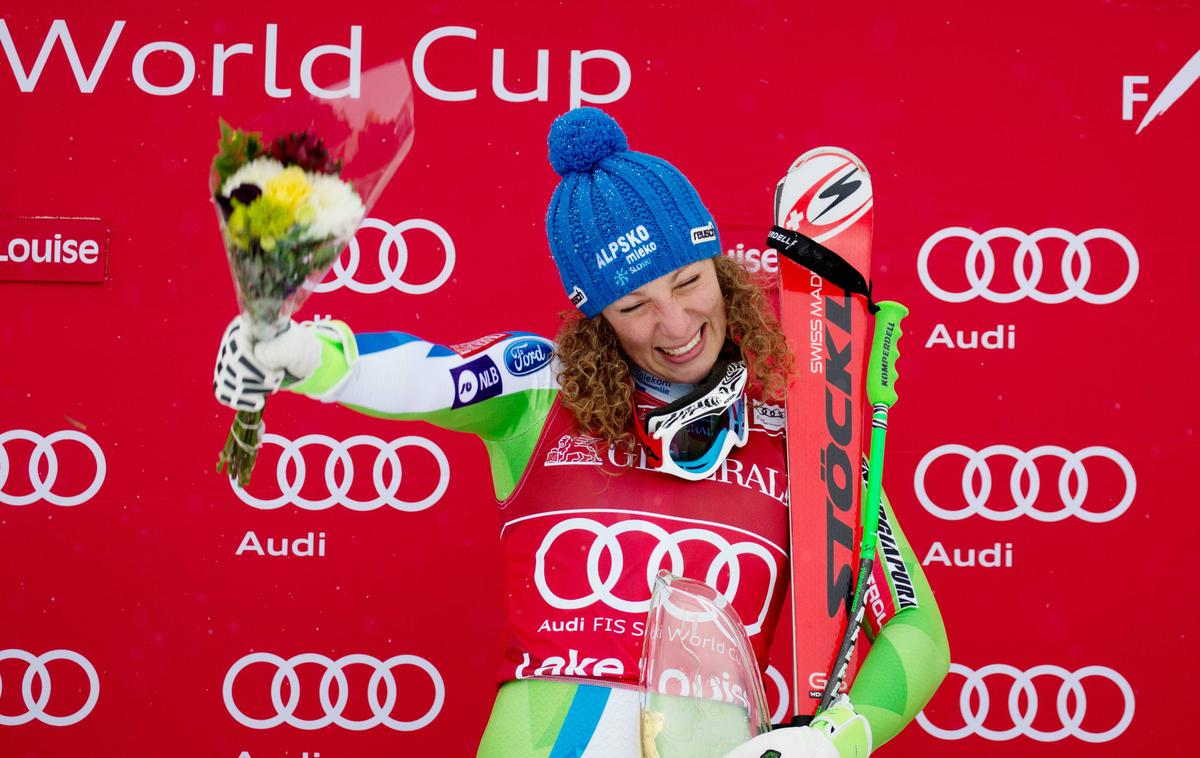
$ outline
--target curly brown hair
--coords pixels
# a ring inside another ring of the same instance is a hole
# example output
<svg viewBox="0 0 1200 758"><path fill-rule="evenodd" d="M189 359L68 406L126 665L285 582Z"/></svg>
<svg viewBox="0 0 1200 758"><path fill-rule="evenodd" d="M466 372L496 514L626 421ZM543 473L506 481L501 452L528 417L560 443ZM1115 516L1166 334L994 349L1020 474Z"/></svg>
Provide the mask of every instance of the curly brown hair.
<svg viewBox="0 0 1200 758"><path fill-rule="evenodd" d="M564 322L557 335L557 353L562 365L559 381L562 403L575 415L581 431L601 437L611 444L632 442L632 389L628 360L612 327L601 314L589 319L573 310L561 313ZM718 255L713 258L719 285L724 296L727 314L727 336L740 350L749 372L749 386L768 399L783 400L793 363L793 358L777 318L763 291L764 283L758 281L733 259Z"/></svg>

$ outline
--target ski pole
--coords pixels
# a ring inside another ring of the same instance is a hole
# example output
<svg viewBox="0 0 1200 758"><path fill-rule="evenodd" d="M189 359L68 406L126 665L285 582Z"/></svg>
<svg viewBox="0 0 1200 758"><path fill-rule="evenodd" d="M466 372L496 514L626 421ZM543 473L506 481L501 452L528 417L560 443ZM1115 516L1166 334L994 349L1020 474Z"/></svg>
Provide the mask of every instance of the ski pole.
<svg viewBox="0 0 1200 758"><path fill-rule="evenodd" d="M899 358L898 342L902 334L900 322L910 312L902 304L892 301L878 302L879 309L875 316L875 327L867 377L867 394L873 410L867 492L862 511L863 535L860 546L860 568L847 629L835 660L835 675L829 678L817 710L818 714L827 709L835 697L844 678L860 631L865 609L863 599L876 555L885 443L889 410L898 401L895 386L898 376L896 364Z"/></svg>

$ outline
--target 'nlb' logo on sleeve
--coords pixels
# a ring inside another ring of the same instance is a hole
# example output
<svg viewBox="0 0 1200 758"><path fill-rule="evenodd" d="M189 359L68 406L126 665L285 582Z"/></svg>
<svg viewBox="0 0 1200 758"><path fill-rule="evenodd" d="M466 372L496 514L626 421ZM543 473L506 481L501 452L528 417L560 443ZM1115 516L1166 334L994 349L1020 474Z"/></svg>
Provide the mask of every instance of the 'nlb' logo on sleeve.
<svg viewBox="0 0 1200 758"><path fill-rule="evenodd" d="M455 385L455 395L452 407L457 408L476 403L500 395L502 390L502 379L498 368L491 358L485 355L462 366L451 370L451 374Z"/></svg>

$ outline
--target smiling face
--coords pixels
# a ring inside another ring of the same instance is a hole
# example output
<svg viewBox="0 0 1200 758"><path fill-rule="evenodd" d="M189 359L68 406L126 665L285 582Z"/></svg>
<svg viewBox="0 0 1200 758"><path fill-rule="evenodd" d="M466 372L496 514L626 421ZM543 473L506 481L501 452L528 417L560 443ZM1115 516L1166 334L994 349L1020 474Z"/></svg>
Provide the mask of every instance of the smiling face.
<svg viewBox="0 0 1200 758"><path fill-rule="evenodd" d="M624 351L634 363L655 375L671 381L695 384L704 379L712 369L724 343L726 334L726 308L712 259L706 259L682 267L647 284L607 306L601 313L613 328Z"/></svg>

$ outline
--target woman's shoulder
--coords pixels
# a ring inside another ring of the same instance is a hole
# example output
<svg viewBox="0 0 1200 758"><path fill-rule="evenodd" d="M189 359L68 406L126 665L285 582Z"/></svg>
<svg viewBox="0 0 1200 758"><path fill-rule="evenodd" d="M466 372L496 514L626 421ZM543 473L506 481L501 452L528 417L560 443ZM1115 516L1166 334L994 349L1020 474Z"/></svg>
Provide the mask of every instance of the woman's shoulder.
<svg viewBox="0 0 1200 758"><path fill-rule="evenodd" d="M546 388L556 387L560 370L556 344L553 340L532 332L512 330L490 334L469 342L446 346L446 350L456 354L469 366L474 366L481 370L494 371L502 378L506 391L514 390Z"/></svg>

